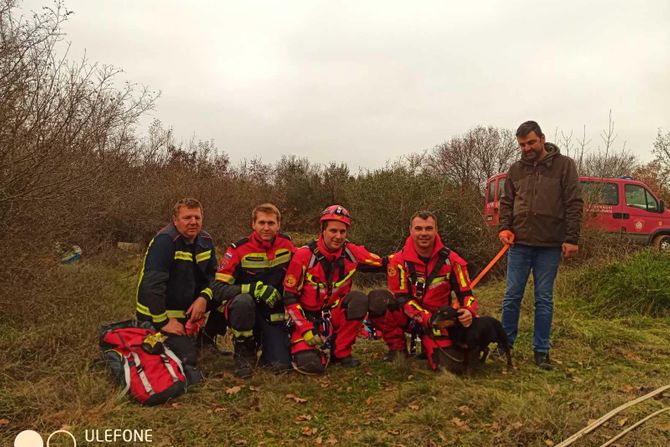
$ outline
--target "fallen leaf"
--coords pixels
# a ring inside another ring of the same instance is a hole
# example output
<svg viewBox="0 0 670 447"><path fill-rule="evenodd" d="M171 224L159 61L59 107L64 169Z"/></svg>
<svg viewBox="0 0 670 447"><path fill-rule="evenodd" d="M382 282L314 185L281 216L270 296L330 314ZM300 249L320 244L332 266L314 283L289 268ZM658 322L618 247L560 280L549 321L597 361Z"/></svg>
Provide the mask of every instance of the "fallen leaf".
<svg viewBox="0 0 670 447"><path fill-rule="evenodd" d="M510 425L515 429L519 429L523 427L523 424L520 422L515 422Z"/></svg>
<svg viewBox="0 0 670 447"><path fill-rule="evenodd" d="M412 380L414 377L414 375L409 375L407 378L407 380Z"/></svg>
<svg viewBox="0 0 670 447"><path fill-rule="evenodd" d="M631 393L635 391L635 388L632 386L628 384L626 384L622 386L622 391L624 391L626 393Z"/></svg>
<svg viewBox="0 0 670 447"><path fill-rule="evenodd" d="M321 445L323 444L323 440L321 436L320 436L316 438L315 439L314 441L315 445Z"/></svg>
<svg viewBox="0 0 670 447"><path fill-rule="evenodd" d="M0 425L5 425L9 424L10 421L7 419L3 419L5 418L1 419L0 420Z"/></svg>
<svg viewBox="0 0 670 447"><path fill-rule="evenodd" d="M661 423L655 426L660 430L666 432L670 432L670 421L666 421L668 422Z"/></svg>
<svg viewBox="0 0 670 447"><path fill-rule="evenodd" d="M373 400L371 396L370 398L366 399L365 403L369 406L370 405L373 403Z"/></svg>
<svg viewBox="0 0 670 447"><path fill-rule="evenodd" d="M233 395L236 394L242 389L241 386L235 386L227 388L226 388L225 392L229 395Z"/></svg>
<svg viewBox="0 0 670 447"><path fill-rule="evenodd" d="M318 432L317 428L303 427L301 433L304 436L312 436Z"/></svg>
<svg viewBox="0 0 670 447"><path fill-rule="evenodd" d="M297 396L293 394L288 394L285 396L287 399L291 399L298 403L304 403L308 400Z"/></svg>
<svg viewBox="0 0 670 447"><path fill-rule="evenodd" d="M471 412L470 408L465 405L462 405L458 407L458 409L463 415L468 414L472 413Z"/></svg>
<svg viewBox="0 0 670 447"><path fill-rule="evenodd" d="M640 361L640 357L633 352L628 351L623 355L628 359L632 361Z"/></svg>
<svg viewBox="0 0 670 447"><path fill-rule="evenodd" d="M301 421L308 421L312 420L312 416L310 415L299 415L295 417L295 420L300 422Z"/></svg>
<svg viewBox="0 0 670 447"><path fill-rule="evenodd" d="M176 402L172 402L170 405L170 407L175 408L179 408L183 405L180 403Z"/></svg>
<svg viewBox="0 0 670 447"><path fill-rule="evenodd" d="M451 420L452 423L457 427L462 427L466 425L466 422L457 417L453 417Z"/></svg>
<svg viewBox="0 0 670 447"><path fill-rule="evenodd" d="M328 444L333 445L338 443L338 442L337 438L333 435L331 434L325 442Z"/></svg>
<svg viewBox="0 0 670 447"><path fill-rule="evenodd" d="M628 420L628 418L627 417L623 417L617 421L617 425L620 427L624 426Z"/></svg>
<svg viewBox="0 0 670 447"><path fill-rule="evenodd" d="M548 439L544 441L544 444L548 447L553 447L555 444L552 440Z"/></svg>
<svg viewBox="0 0 670 447"><path fill-rule="evenodd" d="M415 404L411 404L407 406L409 407L408 408L415 411L418 410L419 410L419 406Z"/></svg>
<svg viewBox="0 0 670 447"><path fill-rule="evenodd" d="M259 388L258 388L254 386L250 386L248 387L250 391L256 392L259 391Z"/></svg>

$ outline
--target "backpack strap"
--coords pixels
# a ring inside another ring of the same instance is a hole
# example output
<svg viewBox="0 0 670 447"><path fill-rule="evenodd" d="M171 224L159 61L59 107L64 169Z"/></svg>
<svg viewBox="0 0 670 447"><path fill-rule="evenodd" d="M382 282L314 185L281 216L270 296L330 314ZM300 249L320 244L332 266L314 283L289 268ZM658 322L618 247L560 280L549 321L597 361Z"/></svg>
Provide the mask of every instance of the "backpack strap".
<svg viewBox="0 0 670 447"><path fill-rule="evenodd" d="M131 354L133 357L137 372L141 382L144 387L145 391L152 397L155 393L145 373L139 357L135 351L131 351Z"/></svg>

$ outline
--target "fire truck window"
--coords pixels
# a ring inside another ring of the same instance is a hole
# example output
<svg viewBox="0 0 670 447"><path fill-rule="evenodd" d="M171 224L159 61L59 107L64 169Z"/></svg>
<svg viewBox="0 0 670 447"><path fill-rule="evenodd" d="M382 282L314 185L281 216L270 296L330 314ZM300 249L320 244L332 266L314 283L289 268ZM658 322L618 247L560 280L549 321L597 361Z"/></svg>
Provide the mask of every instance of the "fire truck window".
<svg viewBox="0 0 670 447"><path fill-rule="evenodd" d="M646 195L647 191L642 187L638 185L625 185L625 190L626 204L630 207L641 208L639 209L648 210L647 199Z"/></svg>
<svg viewBox="0 0 670 447"><path fill-rule="evenodd" d="M495 198L495 187L496 183L492 180L488 185L487 203L493 202Z"/></svg>
<svg viewBox="0 0 670 447"><path fill-rule="evenodd" d="M505 178L502 178L498 180L498 200L500 200L503 196L504 198L504 190Z"/></svg>
<svg viewBox="0 0 670 447"><path fill-rule="evenodd" d="M651 193L647 190L645 188L646 201L647 207L647 211L658 212L658 203Z"/></svg>
<svg viewBox="0 0 670 447"><path fill-rule="evenodd" d="M582 194L585 202L595 204L614 205L618 205L619 201L617 185L613 183L593 182L581 182Z"/></svg>

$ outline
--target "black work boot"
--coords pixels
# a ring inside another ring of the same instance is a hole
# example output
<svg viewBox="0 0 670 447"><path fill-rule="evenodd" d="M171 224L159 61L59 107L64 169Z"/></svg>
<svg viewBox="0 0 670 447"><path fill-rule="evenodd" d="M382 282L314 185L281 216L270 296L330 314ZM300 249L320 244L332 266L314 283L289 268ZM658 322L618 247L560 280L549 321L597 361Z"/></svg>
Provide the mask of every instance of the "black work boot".
<svg viewBox="0 0 670 447"><path fill-rule="evenodd" d="M383 361L388 362L392 362L399 358L407 358L408 354L406 350L389 350L383 357Z"/></svg>
<svg viewBox="0 0 670 447"><path fill-rule="evenodd" d="M360 365L360 361L354 358L350 355L349 355L342 358L338 358L334 356L332 357L331 362L331 363L338 364L344 367L352 368L357 367Z"/></svg>
<svg viewBox="0 0 670 447"><path fill-rule="evenodd" d="M254 338L236 338L233 340L234 350L234 374L238 377L243 378L248 378L252 376L253 368L256 363L256 344Z"/></svg>
<svg viewBox="0 0 670 447"><path fill-rule="evenodd" d="M554 365L551 362L548 352L544 353L535 351L534 354L534 361L536 365L541 369L546 370L550 370L554 369Z"/></svg>

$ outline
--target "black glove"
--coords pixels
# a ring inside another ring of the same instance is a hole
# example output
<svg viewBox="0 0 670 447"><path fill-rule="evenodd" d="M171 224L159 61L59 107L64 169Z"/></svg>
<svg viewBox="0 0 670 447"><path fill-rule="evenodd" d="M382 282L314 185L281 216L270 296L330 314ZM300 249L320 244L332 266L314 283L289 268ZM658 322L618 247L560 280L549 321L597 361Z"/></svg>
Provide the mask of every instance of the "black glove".
<svg viewBox="0 0 670 447"><path fill-rule="evenodd" d="M257 301L262 301L266 303L270 308L274 308L278 304L281 299L281 295L276 288L270 285L265 285L261 284L256 286L254 290L254 296Z"/></svg>

